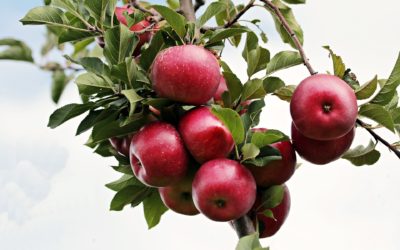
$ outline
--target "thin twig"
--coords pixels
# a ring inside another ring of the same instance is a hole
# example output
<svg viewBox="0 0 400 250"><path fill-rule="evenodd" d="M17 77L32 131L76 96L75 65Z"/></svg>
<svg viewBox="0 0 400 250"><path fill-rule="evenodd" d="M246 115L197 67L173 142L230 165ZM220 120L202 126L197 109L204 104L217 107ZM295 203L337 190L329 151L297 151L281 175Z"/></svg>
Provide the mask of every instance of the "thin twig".
<svg viewBox="0 0 400 250"><path fill-rule="evenodd" d="M152 15L156 14L154 12L143 7L135 0L130 0L130 5L139 10L145 13L147 13L151 15Z"/></svg>

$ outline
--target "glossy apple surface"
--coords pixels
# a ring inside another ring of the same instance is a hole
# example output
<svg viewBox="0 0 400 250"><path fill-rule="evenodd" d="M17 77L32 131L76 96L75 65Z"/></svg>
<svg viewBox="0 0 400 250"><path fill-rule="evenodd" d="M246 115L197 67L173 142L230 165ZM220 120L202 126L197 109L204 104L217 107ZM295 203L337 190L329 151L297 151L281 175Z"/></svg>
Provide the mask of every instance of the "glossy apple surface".
<svg viewBox="0 0 400 250"><path fill-rule="evenodd" d="M149 186L160 187L171 185L178 182L185 177L188 165L188 156L182 140L175 128L170 124L163 122L153 122L153 123L146 125L138 132L133 136L130 148L130 160L132 169L135 175L140 181Z"/></svg>
<svg viewBox="0 0 400 250"><path fill-rule="evenodd" d="M158 95L178 102L195 105L201 105L207 103L214 95L218 87L221 78L219 64L216 58L211 52L200 46L192 45L183 45L168 48L160 52L155 59L152 66L151 77L153 88Z"/></svg>
<svg viewBox="0 0 400 250"><path fill-rule="evenodd" d="M319 140L329 140L341 137L348 133L354 127L358 112L357 101L354 91L346 82L335 76L323 74L317 74L309 77L302 81L296 89L293 94L290 106L290 110L294 124L299 131L308 138Z"/></svg>
<svg viewBox="0 0 400 250"><path fill-rule="evenodd" d="M233 137L228 129L211 111L209 107L198 107L187 112L180 120L178 128L184 142L191 155L195 158L197 162L201 163L218 158L226 158L232 150L234 146Z"/></svg>
<svg viewBox="0 0 400 250"><path fill-rule="evenodd" d="M350 147L354 138L355 134L355 129L354 127L345 135L339 138L331 140L323 140L325 141L311 139L301 134L292 123L292 139L294 147L297 152L301 157L310 162L315 164L322 165L336 160L340 158Z"/></svg>
<svg viewBox="0 0 400 250"><path fill-rule="evenodd" d="M196 174L193 183L193 198L195 205L199 211L211 220L220 221L228 221L240 218L248 212L254 204L256 196L256 185L253 177L249 171L242 165L239 162L228 159L215 159L202 165Z"/></svg>
<svg viewBox="0 0 400 250"><path fill-rule="evenodd" d="M110 138L110 142L114 149L119 153L123 155L128 157L129 155L129 150L132 137L132 135L128 136L121 138L116 137Z"/></svg>
<svg viewBox="0 0 400 250"><path fill-rule="evenodd" d="M228 88L225 80L223 76L221 76L220 81L220 82L216 91L213 97L215 103L222 104L223 102L222 98L222 94L226 91L228 91Z"/></svg>

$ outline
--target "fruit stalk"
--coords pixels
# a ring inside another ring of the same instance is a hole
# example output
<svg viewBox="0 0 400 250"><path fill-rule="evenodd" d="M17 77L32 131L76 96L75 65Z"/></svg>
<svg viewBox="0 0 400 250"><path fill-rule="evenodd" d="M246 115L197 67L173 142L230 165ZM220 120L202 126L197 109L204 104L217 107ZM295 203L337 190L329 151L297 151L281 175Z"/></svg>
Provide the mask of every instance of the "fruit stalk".
<svg viewBox="0 0 400 250"><path fill-rule="evenodd" d="M232 221L232 225L237 234L239 238L243 237L247 235L253 234L255 231L255 229L251 220L249 216L246 215L236 220Z"/></svg>

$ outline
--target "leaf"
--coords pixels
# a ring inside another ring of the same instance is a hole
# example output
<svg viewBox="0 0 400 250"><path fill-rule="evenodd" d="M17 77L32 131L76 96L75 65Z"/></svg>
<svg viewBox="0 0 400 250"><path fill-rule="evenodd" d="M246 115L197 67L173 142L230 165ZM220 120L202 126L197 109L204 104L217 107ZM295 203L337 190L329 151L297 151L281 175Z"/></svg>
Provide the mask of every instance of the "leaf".
<svg viewBox="0 0 400 250"><path fill-rule="evenodd" d="M143 206L145 218L148 225L148 229L150 229L156 226L160 221L161 217L168 209L164 204L161 199L158 190L154 191L153 191L151 195L143 201Z"/></svg>
<svg viewBox="0 0 400 250"><path fill-rule="evenodd" d="M247 73L249 77L262 70L266 68L268 63L269 61L270 63L270 53L267 49L260 47L255 48L257 49L252 50L248 53L248 57L246 61L247 61L248 65Z"/></svg>
<svg viewBox="0 0 400 250"><path fill-rule="evenodd" d="M259 238L259 234L257 232L243 237L241 238L240 239L235 249L236 250L255 250L261 248L262 248Z"/></svg>
<svg viewBox="0 0 400 250"><path fill-rule="evenodd" d="M291 4L305 4L306 2L306 0L282 0L285 2Z"/></svg>
<svg viewBox="0 0 400 250"><path fill-rule="evenodd" d="M87 131L94 126L95 123L98 122L98 118L102 113L105 110L91 110L87 116L82 120L77 129L76 134L77 135L79 135Z"/></svg>
<svg viewBox="0 0 400 250"><path fill-rule="evenodd" d="M244 129L243 124L238 113L233 110L229 108L223 108L217 105L213 105L212 108L212 113L220 119L230 131L234 140L236 144L239 144L243 142L245 133Z"/></svg>
<svg viewBox="0 0 400 250"><path fill-rule="evenodd" d="M51 90L52 100L57 104L60 98L60 97L66 86L70 80L65 74L64 70L57 70L53 72L52 77L52 83Z"/></svg>
<svg viewBox="0 0 400 250"><path fill-rule="evenodd" d="M265 97L266 93L264 89L263 82L262 80L258 79L251 79L253 80L249 80L243 87L242 101L256 99L260 99Z"/></svg>
<svg viewBox="0 0 400 250"><path fill-rule="evenodd" d="M144 186L135 176L128 174L124 174L121 178L113 182L106 184L105 186L110 189L114 191L119 191L123 189L128 186L137 186L144 187Z"/></svg>
<svg viewBox="0 0 400 250"><path fill-rule="evenodd" d="M375 149L376 145L373 141L370 141L368 146L365 147L361 145L356 147L356 148L348 150L342 157L342 158L347 160L351 162L353 165L357 166L368 165L372 165L376 163L379 160L380 156L380 152Z"/></svg>
<svg viewBox="0 0 400 250"><path fill-rule="evenodd" d="M359 114L361 116L363 116L375 121L380 124L387 128L393 132L395 132L394 127L394 123L392 117L389 112L381 106L376 104L365 104L360 107Z"/></svg>
<svg viewBox="0 0 400 250"><path fill-rule="evenodd" d="M225 71L223 73L228 89L229 93L229 104L227 105L228 104L224 102L224 103L226 106L230 106L231 103L233 103L239 99L242 93L243 89L243 85L242 85L240 80L234 73Z"/></svg>
<svg viewBox="0 0 400 250"><path fill-rule="evenodd" d="M276 221L276 218L275 218L273 213L271 209L267 209L262 212L263 215Z"/></svg>
<svg viewBox="0 0 400 250"><path fill-rule="evenodd" d="M381 105L385 105L389 103L392 99L396 91L396 89L400 84L400 52L399 55L395 65L390 76L386 82L378 93L372 100L370 103Z"/></svg>
<svg viewBox="0 0 400 250"><path fill-rule="evenodd" d="M29 11L26 15L24 15L26 16L19 21L23 23L23 25L42 25L42 24L59 26L61 27L68 28L66 24L65 26L64 19L64 14L62 10L49 6L40 6L42 7L37 7L30 10Z"/></svg>
<svg viewBox="0 0 400 250"><path fill-rule="evenodd" d="M246 143L248 144L243 145L242 149L241 149L243 157L242 158L243 161L257 157L260 152L260 149L255 145L251 143Z"/></svg>
<svg viewBox="0 0 400 250"><path fill-rule="evenodd" d="M180 4L178 0L167 0L167 2L168 6L172 9L178 9L180 6Z"/></svg>
<svg viewBox="0 0 400 250"><path fill-rule="evenodd" d="M262 193L261 203L259 206L259 207L263 207L265 209L269 209L273 208L277 206L282 202L284 195L284 187L281 185L276 185L270 187Z"/></svg>
<svg viewBox="0 0 400 250"><path fill-rule="evenodd" d="M174 10L165 6L159 5L152 5L152 9L153 7L161 16L165 18L165 19L171 27L175 30L178 35L182 38L185 36L186 32L186 27L185 29L186 24L185 17L179 14Z"/></svg>
<svg viewBox="0 0 400 250"><path fill-rule="evenodd" d="M394 123L396 124L400 124L400 107L398 107L396 108L392 110L391 109L391 113Z"/></svg>
<svg viewBox="0 0 400 250"><path fill-rule="evenodd" d="M256 132L252 133L251 139L251 143L255 145L259 148L278 142L283 141L288 141L289 137L280 131L271 129L264 132Z"/></svg>
<svg viewBox="0 0 400 250"><path fill-rule="evenodd" d="M75 83L77 84L79 91L79 92L82 96L82 94L88 95L100 92L107 90L112 90L112 88L108 82L103 78L100 77L93 73L88 72L90 73L85 73L80 75L76 78Z"/></svg>
<svg viewBox="0 0 400 250"><path fill-rule="evenodd" d="M143 98L137 94L135 90L134 89L131 89L127 90L122 90L121 93L129 100L130 106L130 110L129 114L130 116L134 114L137 102L139 102L144 99Z"/></svg>
<svg viewBox="0 0 400 250"><path fill-rule="evenodd" d="M281 51L275 55L267 65L266 74L269 75L280 70L289 68L303 63L303 60L298 52L294 51Z"/></svg>
<svg viewBox="0 0 400 250"><path fill-rule="evenodd" d="M111 202L110 206L110 210L115 211L121 211L125 206L129 204L133 204L137 205L145 199L150 194L151 190L149 187L141 186L127 186L121 190L116 193Z"/></svg>
<svg viewBox="0 0 400 250"><path fill-rule="evenodd" d="M104 37L105 42L104 55L109 62L113 65L123 63L127 57L131 57L136 46L138 42L138 37L132 32L124 25L119 25L106 31Z"/></svg>
<svg viewBox="0 0 400 250"><path fill-rule="evenodd" d="M15 39L10 38L6 38L4 39L0 39L0 46L9 46L1 51L0 52L0 60L13 60L30 62L34 62L31 49L23 42Z"/></svg>
<svg viewBox="0 0 400 250"><path fill-rule="evenodd" d="M257 167L267 167L268 164L273 161L280 160L282 159L282 157L279 150L273 147L269 146L265 146L262 148L260 148L260 154L254 159L249 159L243 162L246 164L250 164Z"/></svg>
<svg viewBox="0 0 400 250"><path fill-rule="evenodd" d="M104 21L106 16L106 12L109 4L111 3L114 7L117 1L115 0L85 0L84 3L91 16L97 20L100 25L103 24Z"/></svg>
<svg viewBox="0 0 400 250"><path fill-rule="evenodd" d="M280 78L276 77L267 77L263 79L263 86L267 94L268 93L273 93L279 89L285 86L285 83Z"/></svg>
<svg viewBox="0 0 400 250"><path fill-rule="evenodd" d="M282 100L290 102L295 89L296 89L296 86L294 85L286 85L288 86L284 86L275 91L274 94Z"/></svg>
<svg viewBox="0 0 400 250"><path fill-rule="evenodd" d="M161 32L157 32L153 37L150 44L148 48L143 51L141 56L140 59L140 65L141 65L143 69L147 71L150 67L157 54L163 49L165 45L164 42L163 37Z"/></svg>
<svg viewBox="0 0 400 250"><path fill-rule="evenodd" d="M198 26L201 27L209 20L216 15L226 10L227 6L224 3L220 2L212 2L207 8L199 19L198 22Z"/></svg>
<svg viewBox="0 0 400 250"><path fill-rule="evenodd" d="M210 44L223 40L227 38L241 34L249 31L247 28L229 28L225 29L221 29L214 32L206 44Z"/></svg>
<svg viewBox="0 0 400 250"><path fill-rule="evenodd" d="M323 48L329 51L331 57L333 62L334 74L340 78L343 78L346 70L346 67L341 57L335 54L331 48L329 47L331 46L323 46Z"/></svg>
<svg viewBox="0 0 400 250"><path fill-rule="evenodd" d="M132 169L130 165L121 165L117 166L114 166L112 167L115 171L129 175L134 175Z"/></svg>
<svg viewBox="0 0 400 250"><path fill-rule="evenodd" d="M372 96L375 92L377 88L378 83L378 79L376 74L375 77L371 80L367 82L355 90L355 94L356 94L358 100L361 100L366 99Z"/></svg>
<svg viewBox="0 0 400 250"><path fill-rule="evenodd" d="M49 127L54 129L55 128L67 121L73 118L82 114L90 109L94 106L94 103L90 102L83 104L69 104L62 107L53 112L49 119L48 126Z"/></svg>

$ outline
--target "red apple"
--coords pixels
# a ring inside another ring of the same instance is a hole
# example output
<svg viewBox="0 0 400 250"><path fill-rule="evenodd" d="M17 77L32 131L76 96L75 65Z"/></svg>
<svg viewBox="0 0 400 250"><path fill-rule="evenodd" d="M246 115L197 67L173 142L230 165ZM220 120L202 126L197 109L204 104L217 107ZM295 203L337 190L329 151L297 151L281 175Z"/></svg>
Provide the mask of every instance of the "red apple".
<svg viewBox="0 0 400 250"><path fill-rule="evenodd" d="M196 215L200 213L195 206L193 202L192 195L192 188L193 176L188 176L183 179L177 183L171 186L163 187L159 188L159 192L162 200L167 207L176 212L181 214L188 215Z"/></svg>
<svg viewBox="0 0 400 250"><path fill-rule="evenodd" d="M290 210L291 201L290 198L290 194L288 189L286 185L284 185L284 195L282 200L280 204L272 208L269 208L272 212L275 219L269 217L263 214L263 211L268 208L260 206L261 195L257 197L257 201L256 201L252 211L253 215L252 217L254 218L254 213L256 214L258 221L259 228L260 238L264 238L272 236L279 230L285 221L287 217Z"/></svg>
<svg viewBox="0 0 400 250"><path fill-rule="evenodd" d="M185 177L188 164L188 156L181 138L175 128L170 124L163 122L153 122L145 126L133 136L130 148L130 160L133 171L135 175L140 181L149 186L160 187L171 185L178 182Z"/></svg>
<svg viewBox="0 0 400 250"><path fill-rule="evenodd" d="M128 157L129 155L129 150L132 137L132 135L131 135L120 138L118 137L114 137L109 139L110 143L115 150L119 153L123 155Z"/></svg>
<svg viewBox="0 0 400 250"><path fill-rule="evenodd" d="M321 165L326 164L333 161L338 159L349 149L351 145L355 135L355 131L354 127L345 135L339 138L331 140L317 140L309 138L300 133L292 122L292 138L293 144L295 149L301 157L310 162L316 164Z"/></svg>
<svg viewBox="0 0 400 250"><path fill-rule="evenodd" d="M228 221L237 219L246 214L254 204L256 196L256 185L253 177L249 171L242 165L238 162L233 160L220 158L208 162L202 165L196 174L193 183L193 200L198 210L211 220L220 221Z"/></svg>
<svg viewBox="0 0 400 250"><path fill-rule="evenodd" d="M309 77L302 81L296 89L293 94L290 106L290 111L296 128L306 137L318 140L329 140L341 137L348 133L354 127L358 112L357 101L354 91L348 84L336 76L323 74L317 74Z"/></svg>
<svg viewBox="0 0 400 250"><path fill-rule="evenodd" d="M244 114L247 112L250 105L254 100L247 100L242 102L241 101L240 105L242 109L239 111L239 115L243 115Z"/></svg>
<svg viewBox="0 0 400 250"><path fill-rule="evenodd" d="M222 98L222 94L226 91L228 91L228 88L225 80L223 76L221 76L219 84L217 89L213 97L215 103L222 104L223 102Z"/></svg>
<svg viewBox="0 0 400 250"><path fill-rule="evenodd" d="M207 103L214 95L218 87L221 78L219 64L216 58L211 52L200 46L192 45L182 45L168 48L160 52L155 59L152 66L151 77L153 88L158 96L168 98L175 101L195 105L201 105Z"/></svg>
<svg viewBox="0 0 400 250"><path fill-rule="evenodd" d="M271 146L279 150L281 154L282 158L281 160L272 161L263 167L259 167L251 165L246 166L252 173L255 179L258 186L264 187L268 187L274 185L279 185L284 183L291 178L295 171L296 165L296 156L295 151L290 141L284 141L275 143L271 144ZM254 132L264 132L268 130L264 128L257 128L251 130Z"/></svg>
<svg viewBox="0 0 400 250"><path fill-rule="evenodd" d="M234 140L229 130L211 111L208 107L198 107L187 112L180 120L178 128L184 142L187 148L198 163L202 163L214 159L227 157L234 147Z"/></svg>

